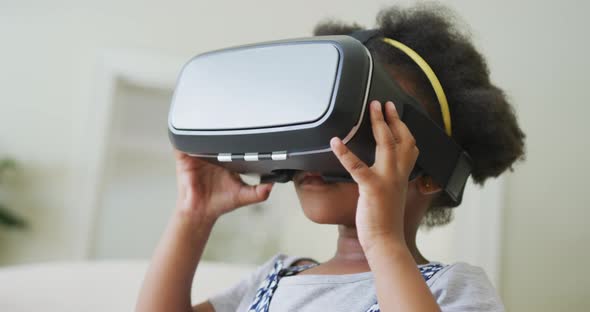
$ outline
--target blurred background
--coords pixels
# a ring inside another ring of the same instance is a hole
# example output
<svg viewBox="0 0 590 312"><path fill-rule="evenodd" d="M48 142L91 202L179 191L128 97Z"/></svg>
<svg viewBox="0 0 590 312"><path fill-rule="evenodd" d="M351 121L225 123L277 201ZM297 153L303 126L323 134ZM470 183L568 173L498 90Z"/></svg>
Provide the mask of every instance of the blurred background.
<svg viewBox="0 0 590 312"><path fill-rule="evenodd" d="M50 1L0 1L0 264L4 267L49 262L148 259L175 204L174 163L166 132L167 111L177 74L186 60L203 51L254 42L310 35L315 23L328 17L372 27L378 10L390 4L413 4L413 1L310 1ZM469 185L464 204L456 210L455 221L449 226L420 233L427 258L446 262L465 261L484 267L499 291L509 311L590 311L590 268L589 196L585 192L590 156L590 139L588 78L590 47L587 37L590 1L489 1L451 0L443 2L456 10L471 30L476 46L487 56L493 80L506 91L514 104L521 125L527 136L527 159L508 174L480 189ZM241 209L224 217L215 230L205 254L206 260L258 265L278 251L325 260L334 252L335 227L314 225L302 215L291 184L279 185L267 203Z"/></svg>

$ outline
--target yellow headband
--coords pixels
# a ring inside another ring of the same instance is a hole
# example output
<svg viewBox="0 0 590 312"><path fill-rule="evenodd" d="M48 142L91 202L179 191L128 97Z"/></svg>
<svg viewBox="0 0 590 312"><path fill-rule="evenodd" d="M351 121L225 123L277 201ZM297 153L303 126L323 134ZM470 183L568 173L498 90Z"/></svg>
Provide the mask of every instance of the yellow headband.
<svg viewBox="0 0 590 312"><path fill-rule="evenodd" d="M402 51L412 59L422 70L426 75L430 82L434 90L438 100L441 110L445 131L448 136L451 136L452 133L450 113L447 100L444 91L440 82L432 69L422 57L412 49L398 41L388 38L383 38L383 41L398 49Z"/></svg>

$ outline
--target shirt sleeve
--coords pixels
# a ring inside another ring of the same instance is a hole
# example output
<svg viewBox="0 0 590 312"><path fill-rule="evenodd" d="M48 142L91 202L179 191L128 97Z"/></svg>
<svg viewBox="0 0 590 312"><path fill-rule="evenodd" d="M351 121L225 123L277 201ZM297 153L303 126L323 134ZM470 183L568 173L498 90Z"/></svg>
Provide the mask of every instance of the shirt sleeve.
<svg viewBox="0 0 590 312"><path fill-rule="evenodd" d="M237 283L229 288L209 298L208 300L212 305L216 312L233 312L237 311L242 301L251 298L253 299L256 292L259 286L266 277L279 257L284 257L284 255L278 254L273 257L265 263L254 270L243 278Z"/></svg>
<svg viewBox="0 0 590 312"><path fill-rule="evenodd" d="M503 304L495 289L482 268L463 263L458 263L449 266L438 273L428 283L433 294L442 311L445 312L467 312L476 311L480 312L487 311L493 312L500 311L505 311Z"/></svg>

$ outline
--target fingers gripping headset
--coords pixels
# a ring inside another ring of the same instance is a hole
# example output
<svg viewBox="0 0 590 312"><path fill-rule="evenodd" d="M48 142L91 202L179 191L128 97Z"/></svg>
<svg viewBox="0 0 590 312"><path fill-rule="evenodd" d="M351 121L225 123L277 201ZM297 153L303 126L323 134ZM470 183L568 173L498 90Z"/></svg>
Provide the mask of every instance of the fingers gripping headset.
<svg viewBox="0 0 590 312"><path fill-rule="evenodd" d="M328 140L337 135L362 160L370 166L374 161L375 141L372 134L367 104L369 100L393 101L401 119L408 127L416 140L420 153L409 179L422 174L429 176L441 186L448 199L448 205L453 207L460 204L467 179L471 172L471 158L453 139L450 113L444 90L434 72L423 58L405 44L389 38L380 38L384 42L402 51L420 67L431 83L440 106L444 129L431 120L423 107L391 78L382 64L374 60L365 43L380 36L380 30L366 30L347 35L310 37L251 44L203 53L191 59L181 71L170 107L168 126L170 139L175 148L237 172L260 174L262 182L288 182L298 170L321 172L326 181L352 181L351 177L331 151Z"/></svg>

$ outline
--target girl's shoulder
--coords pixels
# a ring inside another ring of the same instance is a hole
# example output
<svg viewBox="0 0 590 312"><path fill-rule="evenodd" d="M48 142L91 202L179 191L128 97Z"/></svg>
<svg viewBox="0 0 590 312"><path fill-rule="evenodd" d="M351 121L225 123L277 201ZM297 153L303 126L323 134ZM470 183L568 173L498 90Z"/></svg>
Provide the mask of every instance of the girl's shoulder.
<svg viewBox="0 0 590 312"><path fill-rule="evenodd" d="M448 282L452 282L457 280L468 281L474 281L483 282L491 284L486 273L483 268L463 262L458 262L450 264L445 264L438 262L431 262L427 264L418 266L421 268L427 268L431 267L438 268L437 273L430 280L431 284Z"/></svg>
<svg viewBox="0 0 590 312"><path fill-rule="evenodd" d="M446 265L434 275L427 283L430 289L440 306L451 307L461 307L463 308L472 306L477 308L482 311L504 311L502 302L495 288L488 277L486 273L481 267L472 265L464 262L458 262L452 264Z"/></svg>

